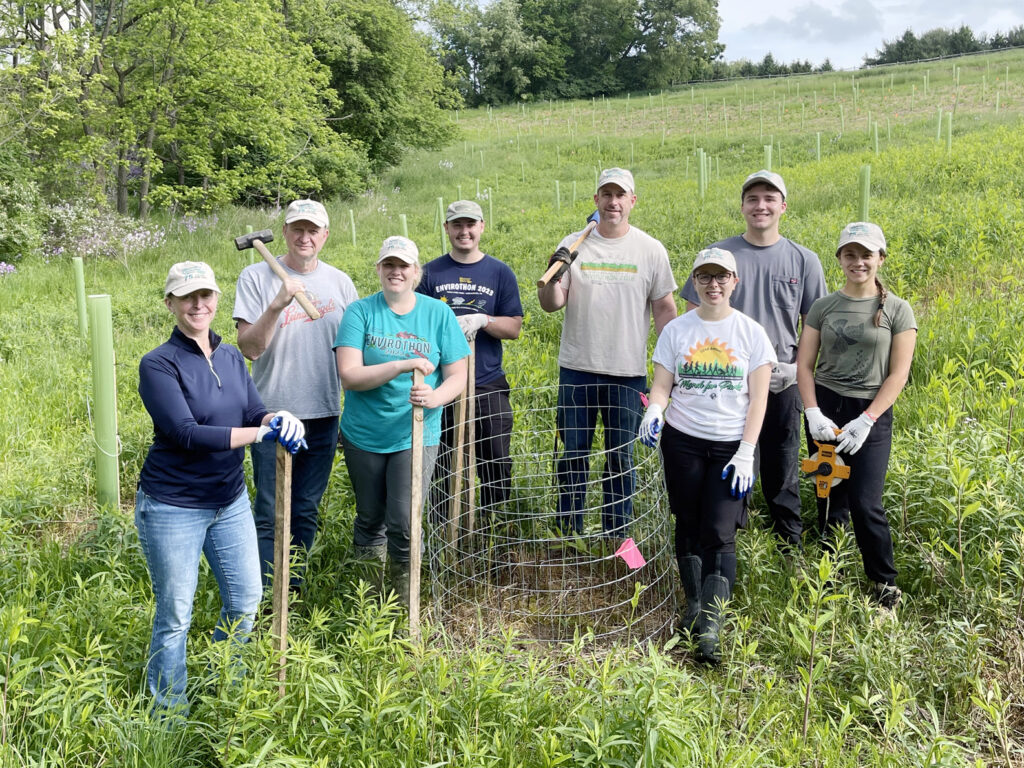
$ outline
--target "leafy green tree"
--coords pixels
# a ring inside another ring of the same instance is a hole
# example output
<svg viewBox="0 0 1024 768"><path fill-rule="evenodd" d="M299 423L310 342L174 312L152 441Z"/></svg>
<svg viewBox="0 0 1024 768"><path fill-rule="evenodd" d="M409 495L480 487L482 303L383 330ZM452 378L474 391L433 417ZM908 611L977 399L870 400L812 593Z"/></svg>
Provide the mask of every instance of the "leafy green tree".
<svg viewBox="0 0 1024 768"><path fill-rule="evenodd" d="M349 142L365 147L371 169L378 170L397 163L408 148L442 146L452 138L454 129L445 111L461 105L461 99L431 50L428 38L414 29L412 19L407 12L388 0L289 0L287 4L288 26L328 69L330 89L338 96L329 120L331 127Z"/></svg>

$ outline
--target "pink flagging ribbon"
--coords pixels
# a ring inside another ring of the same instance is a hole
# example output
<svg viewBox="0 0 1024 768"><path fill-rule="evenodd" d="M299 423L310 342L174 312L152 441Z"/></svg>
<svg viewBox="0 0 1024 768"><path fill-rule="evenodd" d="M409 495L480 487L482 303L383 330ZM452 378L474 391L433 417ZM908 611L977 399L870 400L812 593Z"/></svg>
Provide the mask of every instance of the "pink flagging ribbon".
<svg viewBox="0 0 1024 768"><path fill-rule="evenodd" d="M627 538L615 552L615 555L621 557L630 569L636 569L645 565L646 561L642 554L639 550L633 538Z"/></svg>

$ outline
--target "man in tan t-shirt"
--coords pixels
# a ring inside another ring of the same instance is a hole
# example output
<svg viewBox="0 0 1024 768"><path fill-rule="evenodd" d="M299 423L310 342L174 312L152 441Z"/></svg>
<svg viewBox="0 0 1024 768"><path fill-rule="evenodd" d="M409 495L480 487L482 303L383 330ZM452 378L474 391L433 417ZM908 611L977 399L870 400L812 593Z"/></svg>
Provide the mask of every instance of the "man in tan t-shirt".
<svg viewBox="0 0 1024 768"><path fill-rule="evenodd" d="M631 516L635 480L632 462L632 446L643 414L640 395L646 389L646 350L652 316L656 334L678 313L673 294L676 286L665 247L657 240L628 223L637 199L632 173L622 168L609 168L600 174L594 199L600 219L596 229L581 244L575 259L565 250L581 233L566 236L552 260L564 261L559 275L537 291L540 305L547 313L565 309L559 356L559 388L556 425L565 448L556 466L559 486L558 525L564 533L583 534L584 511L591 445L599 414L604 426L605 465L602 476L602 532L606 537L623 538Z"/></svg>

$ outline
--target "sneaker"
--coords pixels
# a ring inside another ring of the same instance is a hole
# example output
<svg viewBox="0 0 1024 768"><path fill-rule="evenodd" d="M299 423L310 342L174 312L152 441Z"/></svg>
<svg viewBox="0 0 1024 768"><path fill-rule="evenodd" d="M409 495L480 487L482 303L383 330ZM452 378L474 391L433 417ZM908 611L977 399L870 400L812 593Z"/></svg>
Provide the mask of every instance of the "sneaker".
<svg viewBox="0 0 1024 768"><path fill-rule="evenodd" d="M880 607L891 610L895 609L901 598L902 592L895 584L873 583L872 588L873 597Z"/></svg>

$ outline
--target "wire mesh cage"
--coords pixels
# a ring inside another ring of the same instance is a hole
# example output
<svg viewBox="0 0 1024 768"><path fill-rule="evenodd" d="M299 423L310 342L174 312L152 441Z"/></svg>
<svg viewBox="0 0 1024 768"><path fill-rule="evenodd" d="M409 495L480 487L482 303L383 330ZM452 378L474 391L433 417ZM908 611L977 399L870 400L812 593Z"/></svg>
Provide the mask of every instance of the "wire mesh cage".
<svg viewBox="0 0 1024 768"><path fill-rule="evenodd" d="M591 631L597 641L606 643L656 640L671 633L676 607L672 572L674 557L659 453L634 443L641 406L636 392L603 410L593 437L593 448L572 457L564 445L566 411L558 423L558 387L512 390L516 418L505 471L494 460L494 430L503 423L482 393L449 411L428 505L427 530L430 576L430 616L456 642L512 631L523 641L569 642L579 633ZM575 515L566 514L566 494L576 489ZM620 416L629 429L608 429ZM572 487L570 471L576 469L582 482ZM622 456L632 454L632 467L622 465Z"/></svg>

